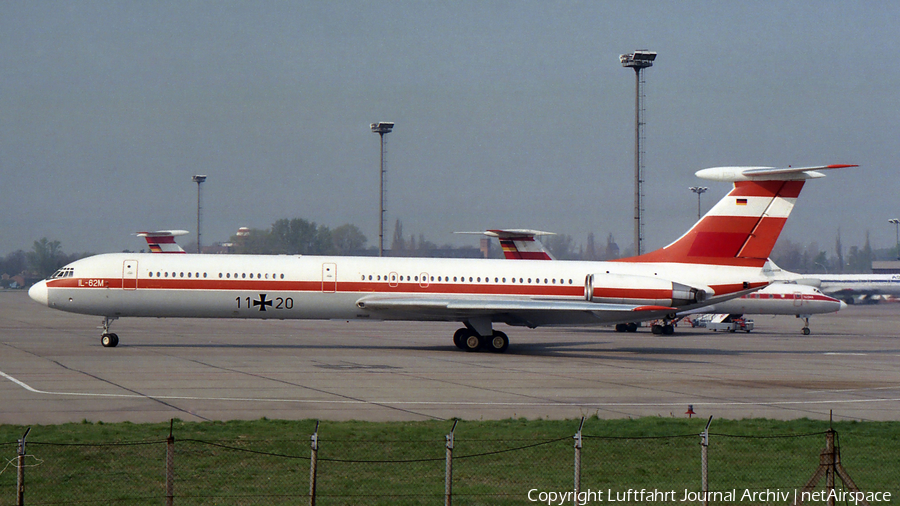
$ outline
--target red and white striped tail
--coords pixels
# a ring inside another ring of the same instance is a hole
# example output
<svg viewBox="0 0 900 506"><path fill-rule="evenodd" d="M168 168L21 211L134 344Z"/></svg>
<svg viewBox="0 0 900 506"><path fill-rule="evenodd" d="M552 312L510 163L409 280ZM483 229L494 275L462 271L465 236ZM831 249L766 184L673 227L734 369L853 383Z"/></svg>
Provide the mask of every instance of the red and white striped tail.
<svg viewBox="0 0 900 506"><path fill-rule="evenodd" d="M497 237L506 259L550 260L554 259L550 253L545 249L543 245L535 236L539 231L521 230L488 230Z"/></svg>
<svg viewBox="0 0 900 506"><path fill-rule="evenodd" d="M175 241L175 236L186 235L190 232L182 230L162 230L153 232L138 232L136 235L140 237L144 237L151 253L186 253Z"/></svg>
<svg viewBox="0 0 900 506"><path fill-rule="evenodd" d="M762 267L770 254L798 197L806 179L824 177L815 170L854 167L856 165L828 165L830 166L795 168L746 167L723 167L698 171L697 176L709 179L734 181L734 188L682 237L661 249L640 256L626 259L633 262L665 262Z"/></svg>

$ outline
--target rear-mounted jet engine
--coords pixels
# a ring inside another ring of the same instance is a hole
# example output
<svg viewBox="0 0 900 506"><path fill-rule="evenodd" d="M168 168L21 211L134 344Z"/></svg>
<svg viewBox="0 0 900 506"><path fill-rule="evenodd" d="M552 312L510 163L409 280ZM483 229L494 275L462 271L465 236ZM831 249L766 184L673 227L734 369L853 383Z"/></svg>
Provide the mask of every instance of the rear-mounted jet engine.
<svg viewBox="0 0 900 506"><path fill-rule="evenodd" d="M586 276L585 288L585 300L592 302L670 306L677 307L701 303L714 292L708 288L698 288L667 280L654 277L608 273L599 273Z"/></svg>

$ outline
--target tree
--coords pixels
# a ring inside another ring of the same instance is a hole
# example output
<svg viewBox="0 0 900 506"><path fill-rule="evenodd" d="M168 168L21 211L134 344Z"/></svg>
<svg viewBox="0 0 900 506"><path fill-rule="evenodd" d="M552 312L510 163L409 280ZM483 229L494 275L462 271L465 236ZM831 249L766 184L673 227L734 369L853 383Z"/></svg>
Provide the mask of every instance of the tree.
<svg viewBox="0 0 900 506"><path fill-rule="evenodd" d="M571 259L576 255L573 253L574 247L574 240L570 235L564 234L556 234L548 237L545 243L547 248L555 258L562 260L565 259Z"/></svg>
<svg viewBox="0 0 900 506"><path fill-rule="evenodd" d="M270 240L270 236L269 231L254 228L246 232L246 234L232 236L231 241L235 246L235 252L239 254L264 254L271 253Z"/></svg>
<svg viewBox="0 0 900 506"><path fill-rule="evenodd" d="M48 277L65 264L67 259L62 251L60 247L60 241L50 241L45 237L38 241L34 241L33 250L27 253L27 256L30 270L39 276L44 277Z"/></svg>
<svg viewBox="0 0 900 506"><path fill-rule="evenodd" d="M813 260L813 271L816 272L821 271L827 274L828 272L828 261L827 256L825 251L820 251Z"/></svg>
<svg viewBox="0 0 900 506"><path fill-rule="evenodd" d="M344 224L333 230L331 234L333 245L339 255L348 255L360 250L364 249L367 239L359 229L359 228L351 224Z"/></svg>
<svg viewBox="0 0 900 506"><path fill-rule="evenodd" d="M27 255L24 251L20 249L9 254L0 261L0 274L17 275L27 270L28 266L28 260Z"/></svg>
<svg viewBox="0 0 900 506"><path fill-rule="evenodd" d="M865 244L861 249L856 246L850 248L847 261L848 267L853 273L869 273L871 270L873 255L869 240L869 233L867 230Z"/></svg>
<svg viewBox="0 0 900 506"><path fill-rule="evenodd" d="M327 254L333 252L333 246L330 228L323 226L317 226L315 222L311 222L299 218L278 220L271 226L271 245L274 253L299 254Z"/></svg>
<svg viewBox="0 0 900 506"><path fill-rule="evenodd" d="M619 247L615 241L612 233L610 233L607 239L607 243L605 255L605 260L610 260L614 259L619 258L620 252Z"/></svg>
<svg viewBox="0 0 900 506"><path fill-rule="evenodd" d="M402 222L397 218L395 226L393 237L391 245L391 253L394 255L398 255L406 249L405 242L403 236L403 231Z"/></svg>
<svg viewBox="0 0 900 506"><path fill-rule="evenodd" d="M587 235L587 241L583 257L584 261L585 260L593 261L598 259L595 243L595 237L593 231Z"/></svg>
<svg viewBox="0 0 900 506"><path fill-rule="evenodd" d="M836 241L835 246L837 266L837 273L843 273L844 265L844 261L842 245L840 235L840 229L838 229Z"/></svg>

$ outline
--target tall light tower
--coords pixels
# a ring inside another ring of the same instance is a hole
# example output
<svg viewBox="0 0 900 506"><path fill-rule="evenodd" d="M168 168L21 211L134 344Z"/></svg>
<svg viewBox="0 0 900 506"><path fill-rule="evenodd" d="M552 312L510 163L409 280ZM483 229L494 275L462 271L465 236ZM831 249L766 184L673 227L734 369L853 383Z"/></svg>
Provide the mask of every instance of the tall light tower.
<svg viewBox="0 0 900 506"><path fill-rule="evenodd" d="M635 254L639 256L642 252L642 223L641 219L642 207L642 173L642 165L640 144L642 135L643 123L642 119L643 111L641 105L642 94L641 90L642 80L642 70L652 66L658 53L645 50L638 50L633 53L620 55L620 61L623 66L632 68L635 72L636 79L635 96L635 181L634 198L635 202L634 219L634 232Z"/></svg>
<svg viewBox="0 0 900 506"><path fill-rule="evenodd" d="M900 219L889 219L888 222L894 224L895 224L897 241L897 250L898 260L900 260Z"/></svg>
<svg viewBox="0 0 900 506"><path fill-rule="evenodd" d="M200 229L201 221L201 184L206 181L207 177L206 175L194 175L192 178L193 182L197 183L198 188L197 207L197 253L201 253L201 227Z"/></svg>
<svg viewBox="0 0 900 506"><path fill-rule="evenodd" d="M701 195L708 190L708 187L688 187L691 191L697 194L698 200L698 221L701 217Z"/></svg>
<svg viewBox="0 0 900 506"><path fill-rule="evenodd" d="M384 207L385 187L384 183L385 179L385 168L384 164L385 146L385 134L390 133L394 126L394 122L377 122L370 125L372 132L379 134L381 143L380 160L380 200L379 223L379 256L383 256L385 209Z"/></svg>

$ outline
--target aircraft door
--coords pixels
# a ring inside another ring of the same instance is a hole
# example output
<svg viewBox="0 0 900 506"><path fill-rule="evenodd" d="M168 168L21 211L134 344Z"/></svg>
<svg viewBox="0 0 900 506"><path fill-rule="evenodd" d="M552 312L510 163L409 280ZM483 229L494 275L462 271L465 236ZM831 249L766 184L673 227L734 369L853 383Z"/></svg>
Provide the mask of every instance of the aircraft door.
<svg viewBox="0 0 900 506"><path fill-rule="evenodd" d="M799 307L803 305L804 300L802 294L799 292L795 292L793 295L793 304L795 307Z"/></svg>
<svg viewBox="0 0 900 506"><path fill-rule="evenodd" d="M336 273L336 263L323 263L322 270L322 291L332 293L336 292L336 286L337 282Z"/></svg>
<svg viewBox="0 0 900 506"><path fill-rule="evenodd" d="M137 287L138 265L136 260L125 260L123 263L122 284L122 288L126 290L135 290Z"/></svg>

